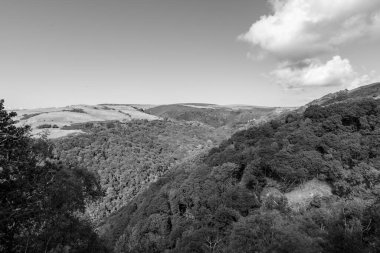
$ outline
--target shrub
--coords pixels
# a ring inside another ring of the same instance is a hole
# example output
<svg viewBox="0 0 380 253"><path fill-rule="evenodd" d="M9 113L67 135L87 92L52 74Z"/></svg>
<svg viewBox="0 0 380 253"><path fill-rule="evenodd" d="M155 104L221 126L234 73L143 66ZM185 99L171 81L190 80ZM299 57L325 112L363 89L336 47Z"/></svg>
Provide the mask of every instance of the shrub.
<svg viewBox="0 0 380 253"><path fill-rule="evenodd" d="M37 125L37 129L41 129L52 128L52 125L50 124L43 124L38 126Z"/></svg>

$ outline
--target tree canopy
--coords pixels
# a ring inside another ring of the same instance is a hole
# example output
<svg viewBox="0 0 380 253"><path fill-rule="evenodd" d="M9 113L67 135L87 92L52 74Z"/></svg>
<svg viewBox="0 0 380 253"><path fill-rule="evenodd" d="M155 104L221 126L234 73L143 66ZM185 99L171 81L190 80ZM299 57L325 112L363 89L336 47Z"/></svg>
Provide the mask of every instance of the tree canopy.
<svg viewBox="0 0 380 253"><path fill-rule="evenodd" d="M95 176L82 168L68 166L54 157L52 144L44 138L36 139L29 137L29 126L16 126L13 118L17 115L12 112L8 113L4 108L4 101L0 99L0 251L5 252L67 252L102 252L104 249L91 225L81 213L83 213L87 202L97 199L101 194L99 184Z"/></svg>

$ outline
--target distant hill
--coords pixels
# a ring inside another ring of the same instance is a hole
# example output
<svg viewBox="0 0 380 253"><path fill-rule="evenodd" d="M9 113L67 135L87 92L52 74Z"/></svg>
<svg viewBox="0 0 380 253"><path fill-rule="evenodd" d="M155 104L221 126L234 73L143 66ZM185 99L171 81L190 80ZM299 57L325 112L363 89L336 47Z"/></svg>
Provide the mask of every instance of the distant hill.
<svg viewBox="0 0 380 253"><path fill-rule="evenodd" d="M217 128L222 127L236 128L243 127L250 123L258 121L265 121L276 116L285 111L289 111L294 108L265 107L242 105L238 105L224 106L212 104L186 103L188 104L178 104L162 105L145 110L147 113L164 118L169 118L177 120L192 121L197 121Z"/></svg>
<svg viewBox="0 0 380 253"><path fill-rule="evenodd" d="M266 107L246 105L220 105L205 103L186 103L162 105L138 104L102 104L93 106L91 105L74 105L63 107L15 110L17 114L18 125L30 125L34 135L47 131L49 132L48 138L56 138L66 136L72 134L82 133L81 129L76 129L74 125L89 122L115 121L126 122L144 119L149 120L170 119L182 121L196 121L217 128L224 128L227 132L232 133L238 130L242 130L276 118L281 115L284 116L291 111L303 112L309 105L326 105L365 98L372 98L376 99L380 98L380 83L375 83L370 85L364 86L351 90L345 90L329 94L319 99L315 100L300 108Z"/></svg>
<svg viewBox="0 0 380 253"><path fill-rule="evenodd" d="M17 114L18 125L30 125L32 128L32 134L37 135L48 131L48 138L58 138L73 134L84 133L77 125L90 122L94 123L98 122L111 121L128 122L134 120L157 120L168 119L180 121L184 121L199 122L215 128L225 128L225 132L232 133L237 130L246 128L252 125L271 119L284 112L291 110L292 108L261 107L257 106L241 105L222 106L213 104L199 103L185 103L183 104L155 105L143 104L102 104L93 106L91 105L73 105L64 107L15 110Z"/></svg>
<svg viewBox="0 0 380 253"><path fill-rule="evenodd" d="M128 105L98 105L94 106L86 105L74 105L66 107L52 108L31 109L21 110L14 110L18 115L15 119L19 121L17 125L31 125L33 134L38 134L44 131L49 131L49 138L56 138L82 132L81 130L71 127L74 125L89 122L117 121L124 122L128 122L132 120L140 120L144 119L149 120L157 120L159 117L145 113L134 106Z"/></svg>

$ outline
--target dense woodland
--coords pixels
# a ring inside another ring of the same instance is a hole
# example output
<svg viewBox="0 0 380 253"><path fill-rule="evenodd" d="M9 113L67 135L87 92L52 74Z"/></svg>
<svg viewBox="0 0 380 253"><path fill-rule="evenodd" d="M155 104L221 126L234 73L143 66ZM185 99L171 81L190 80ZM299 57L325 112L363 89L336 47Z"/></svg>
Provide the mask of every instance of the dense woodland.
<svg viewBox="0 0 380 253"><path fill-rule="evenodd" d="M55 158L53 154L53 146L45 139L35 139L30 137L30 127L15 127L13 119L15 113L9 113L4 110L3 100L0 100L0 252L52 252L56 253L65 252L107 252L94 230L93 224L84 215L86 203L96 200L102 196L101 187L93 174L80 167L70 166Z"/></svg>
<svg viewBox="0 0 380 253"><path fill-rule="evenodd" d="M167 121L150 121L142 120L126 123L114 122L92 124L86 124L81 127L87 134L65 138L55 141L55 151L59 159L69 164L84 167L98 175L101 186L105 193L105 197L90 205L86 210L92 220L98 221L115 211L127 203L146 188L150 183L155 181L162 176L174 165L214 146L226 136L217 132L214 128L206 126L196 122L191 123Z"/></svg>
<svg viewBox="0 0 380 253"><path fill-rule="evenodd" d="M234 252L380 252L380 100L355 97L343 93L329 101L313 105L243 131L239 131L226 140L215 128L194 122L167 121L135 121L128 123L111 122L81 125L85 134L49 141L44 138L30 138L28 127L15 127L12 119L15 115L4 110L2 100L0 104L0 188L1 192L0 227L0 251L9 252ZM327 185L331 192L326 195L314 195L296 207L290 203L289 194L311 182L320 182Z"/></svg>
<svg viewBox="0 0 380 253"><path fill-rule="evenodd" d="M303 114L290 114L282 120L275 121L237 133L206 155L180 165L151 186L146 192L107 219L101 227L100 232L115 252L317 252L380 252L380 213L379 209L380 163L380 102L372 99L338 103L326 107L312 106L306 109ZM297 210L290 208L283 194L314 178L327 182L332 186L333 195L313 198L308 204ZM261 192L269 188L274 188L279 191L264 197L260 196Z"/></svg>

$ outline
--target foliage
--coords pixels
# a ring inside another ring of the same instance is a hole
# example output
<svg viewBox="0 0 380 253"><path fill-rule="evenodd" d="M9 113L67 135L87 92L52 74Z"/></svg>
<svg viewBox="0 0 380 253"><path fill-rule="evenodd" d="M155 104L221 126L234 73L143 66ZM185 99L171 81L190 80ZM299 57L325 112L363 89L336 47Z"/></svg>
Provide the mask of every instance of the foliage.
<svg viewBox="0 0 380 253"><path fill-rule="evenodd" d="M22 120L27 120L28 119L39 115L43 113L34 113L32 114L23 114L21 118L19 119Z"/></svg>
<svg viewBox="0 0 380 253"><path fill-rule="evenodd" d="M52 145L45 139L32 139L29 135L29 127L16 127L12 118L17 115L13 112L4 111L3 100L0 100L0 240L0 252L62 252L69 249L73 252L102 252L103 248L91 226L80 214L84 212L86 202L95 200L100 194L100 188L94 176L86 170L75 167L69 167L54 158L52 152Z"/></svg>
<svg viewBox="0 0 380 253"><path fill-rule="evenodd" d="M38 126L37 125L37 129L41 129L52 128L59 128L56 124L50 125L52 124L43 124Z"/></svg>
<svg viewBox="0 0 380 253"><path fill-rule="evenodd" d="M69 110L62 110L65 111L77 113L82 113L86 114L86 112L81 108L73 108Z"/></svg>
<svg viewBox="0 0 380 253"><path fill-rule="evenodd" d="M216 132L214 128L204 126L198 123L189 123L165 121L153 121L141 120L127 123L114 122L96 123L87 123L82 125L82 130L86 131L86 134L60 139L55 142L57 154L61 160L84 167L99 175L101 187L106 192L104 197L86 209L93 220L98 221L119 209L144 190L149 184L165 174L171 167L184 159L188 159L216 145L224 136Z"/></svg>

